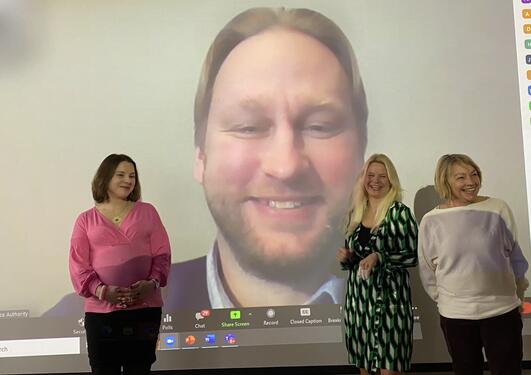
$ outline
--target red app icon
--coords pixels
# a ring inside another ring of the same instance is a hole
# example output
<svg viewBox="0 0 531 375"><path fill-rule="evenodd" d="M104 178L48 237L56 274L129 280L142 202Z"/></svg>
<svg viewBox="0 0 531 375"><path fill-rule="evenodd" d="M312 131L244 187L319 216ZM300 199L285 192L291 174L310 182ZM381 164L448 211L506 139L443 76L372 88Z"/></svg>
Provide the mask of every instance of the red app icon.
<svg viewBox="0 0 531 375"><path fill-rule="evenodd" d="M190 335L185 338L185 343L188 345L194 345L196 341L196 340L195 336L191 335Z"/></svg>
<svg viewBox="0 0 531 375"><path fill-rule="evenodd" d="M210 316L210 310L204 309L206 310L201 310L200 312L201 316L206 317Z"/></svg>
<svg viewBox="0 0 531 375"><path fill-rule="evenodd" d="M527 315L531 314L531 303L526 301L522 304L522 308L521 311L522 315Z"/></svg>

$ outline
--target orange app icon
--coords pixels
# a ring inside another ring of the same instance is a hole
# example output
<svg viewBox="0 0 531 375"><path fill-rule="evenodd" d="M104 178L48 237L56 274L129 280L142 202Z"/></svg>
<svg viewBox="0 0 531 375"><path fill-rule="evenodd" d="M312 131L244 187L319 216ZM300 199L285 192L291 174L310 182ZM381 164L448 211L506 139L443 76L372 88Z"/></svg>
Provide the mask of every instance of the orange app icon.
<svg viewBox="0 0 531 375"><path fill-rule="evenodd" d="M531 34L531 24L524 24L523 29L524 33L527 34Z"/></svg>
<svg viewBox="0 0 531 375"><path fill-rule="evenodd" d="M531 18L531 9L523 9L522 12L522 17L527 19Z"/></svg>
<svg viewBox="0 0 531 375"><path fill-rule="evenodd" d="M185 338L185 343L188 345L194 345L196 341L196 340L195 336L191 335L190 335Z"/></svg>

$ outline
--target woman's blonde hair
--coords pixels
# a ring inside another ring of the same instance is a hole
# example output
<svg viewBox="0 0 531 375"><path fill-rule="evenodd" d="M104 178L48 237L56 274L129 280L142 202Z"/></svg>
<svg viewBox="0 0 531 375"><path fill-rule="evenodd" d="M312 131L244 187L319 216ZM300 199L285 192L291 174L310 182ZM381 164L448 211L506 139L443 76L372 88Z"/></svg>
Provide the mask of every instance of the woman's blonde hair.
<svg viewBox="0 0 531 375"><path fill-rule="evenodd" d="M380 203L376 211L375 220L375 224L371 231L375 231L384 220L390 206L396 201L402 201L402 189L396 169L390 158L383 154L372 154L365 163L357 179L351 198L351 205L344 219L344 230L346 234L351 233L355 230L358 225L362 222L364 214L368 206L368 196L364 184L369 166L373 163L380 163L385 167L390 185L390 189Z"/></svg>
<svg viewBox="0 0 531 375"><path fill-rule="evenodd" d="M437 163L434 180L435 189L441 198L449 200L452 198L451 188L448 181L450 170L455 164L459 164L471 166L477 171L481 185L482 179L482 172L478 165L468 156L464 154L448 154L441 156Z"/></svg>

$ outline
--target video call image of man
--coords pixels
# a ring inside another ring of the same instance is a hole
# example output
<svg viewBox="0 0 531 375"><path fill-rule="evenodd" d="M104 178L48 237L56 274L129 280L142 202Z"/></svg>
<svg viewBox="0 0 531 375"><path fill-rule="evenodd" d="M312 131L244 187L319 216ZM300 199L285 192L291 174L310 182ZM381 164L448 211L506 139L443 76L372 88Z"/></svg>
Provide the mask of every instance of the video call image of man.
<svg viewBox="0 0 531 375"><path fill-rule="evenodd" d="M309 9L253 8L237 15L219 33L210 47L204 63L195 99L195 145L194 178L202 185L206 201L217 228L217 237L206 256L172 265L164 298L166 310L321 304L341 304L344 297L344 280L336 276L335 248L341 241L341 220L349 204L352 188L363 163L366 141L367 104L363 84L350 42L336 24L318 12ZM47 312L47 316L82 313L82 299L71 293Z"/></svg>

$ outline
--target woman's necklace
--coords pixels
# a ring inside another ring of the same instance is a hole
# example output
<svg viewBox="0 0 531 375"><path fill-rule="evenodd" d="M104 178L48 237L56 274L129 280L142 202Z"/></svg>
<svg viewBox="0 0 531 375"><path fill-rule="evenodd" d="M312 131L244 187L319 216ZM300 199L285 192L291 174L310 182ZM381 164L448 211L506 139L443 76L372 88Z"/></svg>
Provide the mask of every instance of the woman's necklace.
<svg viewBox="0 0 531 375"><path fill-rule="evenodd" d="M118 214L112 217L112 222L117 225L121 223L123 214L129 206L129 202L127 202L122 209Z"/></svg>

